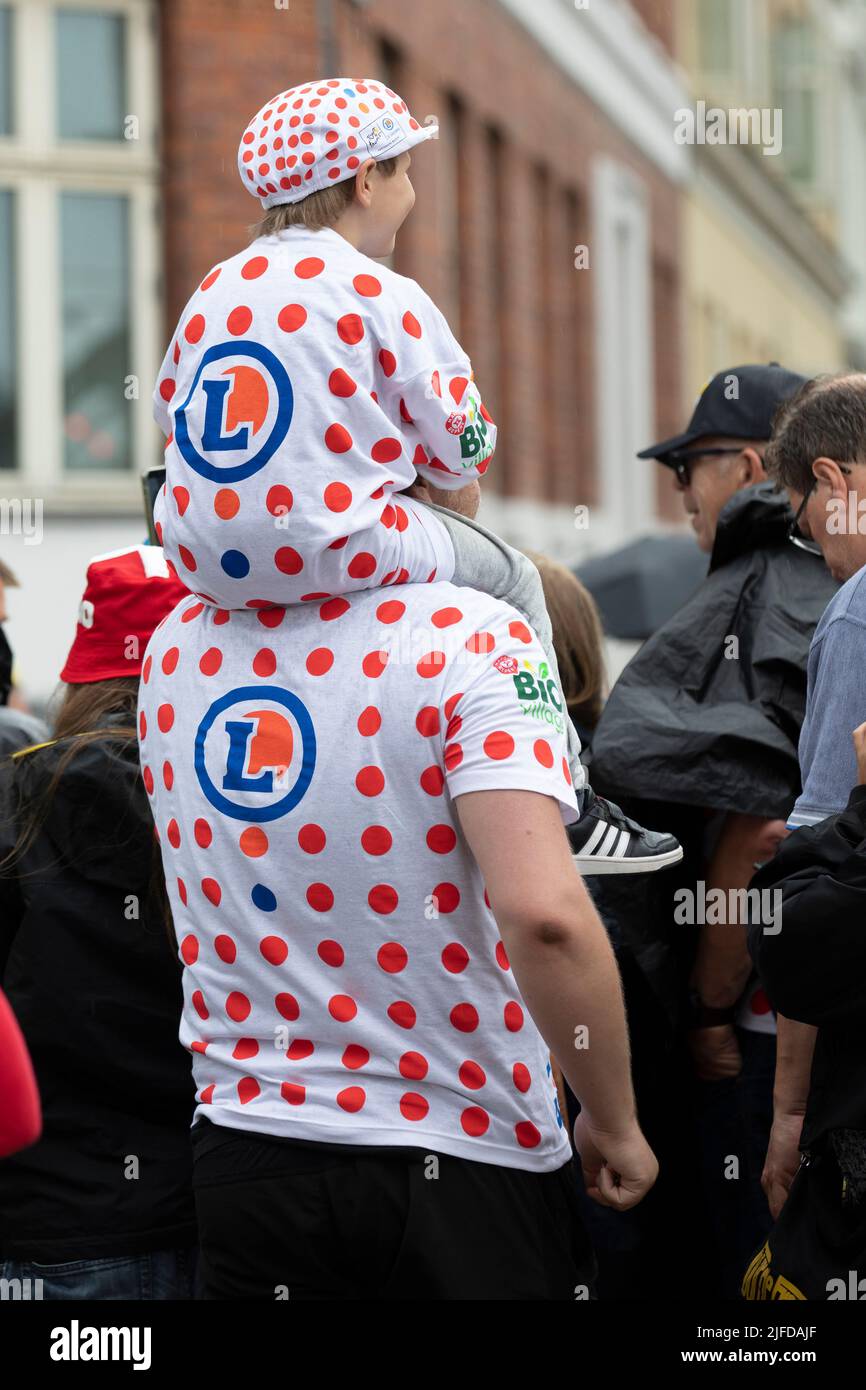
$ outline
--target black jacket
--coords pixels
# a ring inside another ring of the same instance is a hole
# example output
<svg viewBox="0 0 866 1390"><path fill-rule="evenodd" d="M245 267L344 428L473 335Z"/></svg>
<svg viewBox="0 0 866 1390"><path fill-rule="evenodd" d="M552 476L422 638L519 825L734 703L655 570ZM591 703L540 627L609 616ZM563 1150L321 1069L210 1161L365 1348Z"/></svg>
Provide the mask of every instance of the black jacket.
<svg viewBox="0 0 866 1390"><path fill-rule="evenodd" d="M643 646L616 682L593 738L592 775L610 795L785 819L801 789L796 747L805 709L807 657L813 630L837 586L821 560L786 540L791 508L770 482L763 482L735 494L720 515L708 576L696 594Z"/></svg>
<svg viewBox="0 0 866 1390"><path fill-rule="evenodd" d="M740 812L768 818L786 818L801 788L797 748L805 708L808 650L814 627L837 587L822 561L786 539L792 511L770 481L737 492L721 512L708 576L696 594L641 648L615 684L593 737L590 777L595 790L616 800L647 826L675 834L685 848L683 864L662 874L598 880L594 894L606 920L619 924L618 948L634 958L672 1024L678 1019L698 932L673 924L673 893L683 886L692 890L705 871L707 812Z"/></svg>
<svg viewBox="0 0 866 1390"><path fill-rule="evenodd" d="M866 1130L866 786L853 789L846 810L812 826L798 829L785 840L774 857L754 878L749 888L781 894L780 931L770 932L750 914L749 948L770 1000L788 1018L818 1027L807 1112L803 1132L802 1147L814 1145L828 1131L839 1129Z"/></svg>
<svg viewBox="0 0 866 1390"><path fill-rule="evenodd" d="M177 1039L182 998L179 969L160 914L148 904L155 833L139 771L137 744L107 737L80 750L59 782L44 826L13 872L0 876L0 977L28 1044L43 1101L43 1138L34 1146L0 1163L0 1249L6 1256L49 1263L194 1244L196 1237L191 1185L190 1127L194 1096L189 1058ZM0 777L5 812L0 834L0 858L15 844L24 802L28 807L45 792L70 742L66 740L3 761Z"/></svg>

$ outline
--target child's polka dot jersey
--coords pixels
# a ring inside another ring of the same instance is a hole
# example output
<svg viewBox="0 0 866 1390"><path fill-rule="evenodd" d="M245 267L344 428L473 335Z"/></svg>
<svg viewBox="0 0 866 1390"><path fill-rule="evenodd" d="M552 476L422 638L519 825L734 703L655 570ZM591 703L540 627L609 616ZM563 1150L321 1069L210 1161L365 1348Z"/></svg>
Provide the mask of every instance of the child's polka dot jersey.
<svg viewBox="0 0 866 1390"><path fill-rule="evenodd" d="M361 254L336 231L291 228L254 244L210 271L186 306L161 368L154 398L155 415L166 436L166 480L155 510L158 534L180 578L194 592L227 609L306 602L363 588L451 577L455 558L446 530L428 507L396 494L419 476L446 490L458 489L483 474L495 446L495 427L479 397L468 360L438 309L416 283Z"/></svg>
<svg viewBox="0 0 866 1390"><path fill-rule="evenodd" d="M570 1153L549 1073L548 1051L524 1005L452 801L470 790L522 789L556 798L566 822L577 817L564 740L544 715L562 704L538 641L513 608L479 592L438 582L329 598L286 610L228 611L188 597L156 631L145 658L140 697L141 762L160 841L184 976L181 1040L192 1053L200 1115L233 1128L323 1142L419 1146L518 1169L561 1167Z"/></svg>

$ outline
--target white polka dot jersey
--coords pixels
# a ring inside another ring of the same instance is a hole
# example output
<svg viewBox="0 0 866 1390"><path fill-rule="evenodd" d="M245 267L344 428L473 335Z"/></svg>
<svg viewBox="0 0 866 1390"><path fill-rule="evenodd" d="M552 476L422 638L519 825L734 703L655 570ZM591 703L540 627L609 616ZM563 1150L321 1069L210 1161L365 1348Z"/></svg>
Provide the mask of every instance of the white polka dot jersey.
<svg viewBox="0 0 866 1390"><path fill-rule="evenodd" d="M166 484L155 505L157 533L182 582L209 602L228 609L301 603L366 588L452 577L455 555L446 531L429 507L396 494L420 476L441 489L457 490L483 474L495 447L496 427L481 402L469 362L439 310L416 283L367 258L335 231L291 228L258 241L209 272L186 306L160 371L154 398L155 417L166 435Z"/></svg>
<svg viewBox="0 0 866 1390"><path fill-rule="evenodd" d="M519 789L553 797L567 822L577 817L564 737L544 716L563 702L535 636L512 607L479 592L440 581L333 597L290 608L230 612L188 596L155 632L144 660L139 713L142 766L160 843L183 972L182 1042L192 1053L199 1114L231 1128L330 1143L416 1146L524 1170L559 1168L570 1155L544 1043L526 1009L455 811L454 798L471 791Z"/></svg>

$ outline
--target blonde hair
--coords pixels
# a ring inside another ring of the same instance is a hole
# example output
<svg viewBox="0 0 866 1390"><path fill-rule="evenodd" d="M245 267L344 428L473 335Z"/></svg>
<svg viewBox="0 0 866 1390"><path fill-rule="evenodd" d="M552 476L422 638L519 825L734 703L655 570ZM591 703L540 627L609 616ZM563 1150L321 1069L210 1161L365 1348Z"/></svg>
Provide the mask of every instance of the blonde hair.
<svg viewBox="0 0 866 1390"><path fill-rule="evenodd" d="M289 227L303 226L312 231L334 226L353 202L355 189L354 176L321 189L296 202L280 204L268 209L261 221L250 229L252 239L275 234ZM397 170L398 156L376 162L377 171L390 178Z"/></svg>
<svg viewBox="0 0 866 1390"><path fill-rule="evenodd" d="M547 608L552 624L554 648L558 664L563 695L571 718L590 729L594 728L601 716L606 690L602 625L596 604L589 592L573 573L560 564L541 554L526 552L539 570Z"/></svg>

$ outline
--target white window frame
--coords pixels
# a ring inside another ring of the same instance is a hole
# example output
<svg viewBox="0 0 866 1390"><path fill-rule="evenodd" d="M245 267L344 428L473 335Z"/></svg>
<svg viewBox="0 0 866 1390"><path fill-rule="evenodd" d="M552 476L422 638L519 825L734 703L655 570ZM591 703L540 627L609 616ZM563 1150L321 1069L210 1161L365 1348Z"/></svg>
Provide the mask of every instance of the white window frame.
<svg viewBox="0 0 866 1390"><path fill-rule="evenodd" d="M150 396L161 356L159 338L162 324L159 245L157 19L155 0L2 0L12 11L12 135L0 137L0 188L13 192L16 313L17 470L6 475L19 492L74 510L141 509L139 475L155 461ZM128 197L128 248L131 360L125 373L138 377L138 400L130 400L132 466L127 469L64 470L63 425L63 348L60 223L61 194L65 192L116 194ZM139 119L139 140L62 140L56 136L56 15L63 10L115 14L125 19L126 113Z"/></svg>
<svg viewBox="0 0 866 1390"><path fill-rule="evenodd" d="M593 171L593 242L595 338L596 345L597 449L602 510L620 535L628 537L654 530L656 520L655 471L651 464L636 458L636 453L655 439L655 387L649 194L645 183L633 170L606 155L595 160ZM619 250L623 238L626 251L626 284L620 274Z"/></svg>

